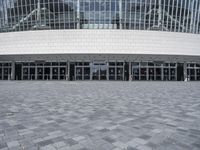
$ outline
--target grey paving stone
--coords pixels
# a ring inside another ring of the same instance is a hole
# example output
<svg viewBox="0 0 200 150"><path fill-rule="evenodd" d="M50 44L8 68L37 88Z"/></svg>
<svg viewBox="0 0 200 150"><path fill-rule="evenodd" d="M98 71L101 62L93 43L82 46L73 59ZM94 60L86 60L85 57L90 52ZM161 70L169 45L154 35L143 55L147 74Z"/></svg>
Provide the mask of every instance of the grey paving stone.
<svg viewBox="0 0 200 150"><path fill-rule="evenodd" d="M81 149L96 150L118 150L139 149L146 150L150 149L161 150L179 150L198 149L200 145L200 94L199 96L200 86L199 82L105 82L77 82L37 81L33 82L29 81L17 81L10 82L0 81L0 88L0 150L13 150L20 149L20 145L29 150L38 150L38 146L44 149L75 150Z"/></svg>
<svg viewBox="0 0 200 150"><path fill-rule="evenodd" d="M6 148L7 146L7 144L5 143L0 143L0 149Z"/></svg>
<svg viewBox="0 0 200 150"><path fill-rule="evenodd" d="M12 142L7 142L8 148L11 148L20 146L19 142L17 141L10 141Z"/></svg>
<svg viewBox="0 0 200 150"><path fill-rule="evenodd" d="M112 138L107 136L108 137L104 137L103 139L108 142L110 143L114 143L116 140Z"/></svg>
<svg viewBox="0 0 200 150"><path fill-rule="evenodd" d="M46 140L36 143L41 147L52 144L54 143L50 140Z"/></svg>
<svg viewBox="0 0 200 150"><path fill-rule="evenodd" d="M65 141L69 146L71 146L79 143L71 138L70 138Z"/></svg>

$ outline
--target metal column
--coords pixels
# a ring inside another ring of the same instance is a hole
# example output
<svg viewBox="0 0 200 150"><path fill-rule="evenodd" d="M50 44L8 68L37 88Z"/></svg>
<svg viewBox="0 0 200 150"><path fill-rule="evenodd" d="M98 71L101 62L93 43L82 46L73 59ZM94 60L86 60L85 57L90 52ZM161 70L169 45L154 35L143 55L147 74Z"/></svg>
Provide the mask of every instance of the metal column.
<svg viewBox="0 0 200 150"><path fill-rule="evenodd" d="M146 71L146 79L148 82L149 78L149 67L147 62Z"/></svg>
<svg viewBox="0 0 200 150"><path fill-rule="evenodd" d="M184 62L184 68L183 66L184 72L184 81L188 81L187 74L187 64L188 63Z"/></svg>
<svg viewBox="0 0 200 150"><path fill-rule="evenodd" d="M60 80L60 66L56 68L58 68L58 80Z"/></svg>
<svg viewBox="0 0 200 150"><path fill-rule="evenodd" d="M77 0L77 29L80 29L80 2L81 1Z"/></svg>
<svg viewBox="0 0 200 150"><path fill-rule="evenodd" d="M11 67L11 80L15 80L15 62L12 62Z"/></svg>
<svg viewBox="0 0 200 150"><path fill-rule="evenodd" d="M107 80L109 80L109 61L105 64L107 64L107 68L106 75Z"/></svg>
<svg viewBox="0 0 200 150"><path fill-rule="evenodd" d="M37 65L35 68L35 80L37 80Z"/></svg>
<svg viewBox="0 0 200 150"><path fill-rule="evenodd" d="M139 82L141 79L141 62L139 62Z"/></svg>
<svg viewBox="0 0 200 150"><path fill-rule="evenodd" d="M131 65L131 61L129 61L129 81L132 81L132 72Z"/></svg>
<svg viewBox="0 0 200 150"><path fill-rule="evenodd" d="M195 81L197 81L197 70L196 63L194 67L195 77Z"/></svg>
<svg viewBox="0 0 200 150"><path fill-rule="evenodd" d="M92 68L93 62L90 62L90 80L92 80Z"/></svg>
<svg viewBox="0 0 200 150"><path fill-rule="evenodd" d="M175 81L177 81L177 74L178 64L176 62L175 73Z"/></svg>
<svg viewBox="0 0 200 150"><path fill-rule="evenodd" d="M162 63L161 68L161 79L163 82L164 78L164 65Z"/></svg>
<svg viewBox="0 0 200 150"><path fill-rule="evenodd" d="M52 80L52 65L50 68L50 80Z"/></svg>
<svg viewBox="0 0 200 150"><path fill-rule="evenodd" d="M122 0L119 0L119 19L120 25L120 29L122 29Z"/></svg>
<svg viewBox="0 0 200 150"><path fill-rule="evenodd" d="M67 65L67 70L68 68L67 72L67 76L66 80L68 80L69 82L70 78L70 62L68 60Z"/></svg>

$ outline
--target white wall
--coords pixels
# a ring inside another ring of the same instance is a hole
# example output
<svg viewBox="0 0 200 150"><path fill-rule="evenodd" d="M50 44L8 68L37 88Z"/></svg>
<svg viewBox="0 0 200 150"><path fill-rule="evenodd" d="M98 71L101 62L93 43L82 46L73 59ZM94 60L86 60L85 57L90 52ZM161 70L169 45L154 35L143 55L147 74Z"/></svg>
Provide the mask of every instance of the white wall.
<svg viewBox="0 0 200 150"><path fill-rule="evenodd" d="M169 32L147 31L121 30L94 30L52 30L16 32L4 33L0 33L0 55L11 54L51 54L70 53L74 54L78 53L82 53L86 54L90 53L95 54L103 53L128 54L166 54L189 55L193 55L200 56L200 35L195 34L175 33Z"/></svg>

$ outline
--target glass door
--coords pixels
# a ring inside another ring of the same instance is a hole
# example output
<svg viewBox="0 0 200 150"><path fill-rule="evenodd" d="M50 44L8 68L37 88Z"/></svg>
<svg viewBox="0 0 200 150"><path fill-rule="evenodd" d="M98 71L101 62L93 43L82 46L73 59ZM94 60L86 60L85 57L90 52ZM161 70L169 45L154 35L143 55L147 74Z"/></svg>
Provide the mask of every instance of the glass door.
<svg viewBox="0 0 200 150"><path fill-rule="evenodd" d="M100 64L99 66L100 72L99 70L100 76L100 80L107 80L107 65L105 64Z"/></svg>
<svg viewBox="0 0 200 150"><path fill-rule="evenodd" d="M124 70L123 67L117 67L117 80L123 80L123 74Z"/></svg>
<svg viewBox="0 0 200 150"><path fill-rule="evenodd" d="M59 77L58 72L58 67L53 67L52 70L52 79L54 80L58 80L58 75Z"/></svg>
<svg viewBox="0 0 200 150"><path fill-rule="evenodd" d="M82 80L82 69L83 71L82 66L79 67L75 67L76 69L75 68L76 73L75 71L76 75L76 80Z"/></svg>
<svg viewBox="0 0 200 150"><path fill-rule="evenodd" d="M92 75L92 80L99 80L99 65L92 65L91 69Z"/></svg>
<svg viewBox="0 0 200 150"><path fill-rule="evenodd" d="M66 78L66 67L61 67L60 70L60 80L65 80Z"/></svg>
<svg viewBox="0 0 200 150"><path fill-rule="evenodd" d="M35 80L35 68L30 68L30 75L29 79L31 80Z"/></svg>
<svg viewBox="0 0 200 150"><path fill-rule="evenodd" d="M50 80L50 67L45 67L44 70L44 80Z"/></svg>
<svg viewBox="0 0 200 150"><path fill-rule="evenodd" d="M107 80L107 69L108 67L106 63L94 63L93 65L92 63L91 69L92 79L95 80Z"/></svg>
<svg viewBox="0 0 200 150"><path fill-rule="evenodd" d="M84 67L84 80L90 80L90 67Z"/></svg>
<svg viewBox="0 0 200 150"><path fill-rule="evenodd" d="M30 68L23 68L23 80L28 80L28 69Z"/></svg>
<svg viewBox="0 0 200 150"><path fill-rule="evenodd" d="M42 67L38 67L37 70L37 79L39 80L43 80L43 68Z"/></svg>

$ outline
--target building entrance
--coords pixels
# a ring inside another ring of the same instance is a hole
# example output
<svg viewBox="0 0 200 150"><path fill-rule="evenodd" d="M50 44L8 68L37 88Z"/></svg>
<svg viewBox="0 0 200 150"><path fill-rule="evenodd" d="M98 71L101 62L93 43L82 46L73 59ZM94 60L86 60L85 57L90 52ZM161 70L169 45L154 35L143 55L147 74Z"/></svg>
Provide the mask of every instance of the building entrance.
<svg viewBox="0 0 200 150"><path fill-rule="evenodd" d="M50 80L50 76L51 72L50 67L45 67L44 70L44 80Z"/></svg>
<svg viewBox="0 0 200 150"><path fill-rule="evenodd" d="M107 73L108 67L106 63L93 63L91 66L91 70L92 80L107 80Z"/></svg>
<svg viewBox="0 0 200 150"><path fill-rule="evenodd" d="M141 62L134 62L134 61L127 63L128 62L109 60L111 61L105 61L97 62L99 61L75 62L44 62L46 61L40 62L16 62L12 64L11 62L7 63L0 62L0 80L10 80L12 76L14 80L20 80L94 80L127 81L127 80L134 81L147 81L145 80L154 81L183 81L185 77L190 81L200 81L200 64L191 62L184 65L183 63L158 61L150 62L151 61Z"/></svg>
<svg viewBox="0 0 200 150"><path fill-rule="evenodd" d="M67 80L67 75L68 77L67 70L67 63L65 62L59 62L61 63L55 62L46 62L38 63L36 62L24 63L23 62L19 64L22 66L22 70L19 70L16 66L15 73L17 77L21 77L22 80Z"/></svg>
<svg viewBox="0 0 200 150"><path fill-rule="evenodd" d="M125 80L124 75L125 77L125 73L124 62L116 62L112 61L114 62L76 62L75 65L75 72L74 70L75 76L75 80L116 80L121 80L121 81Z"/></svg>

